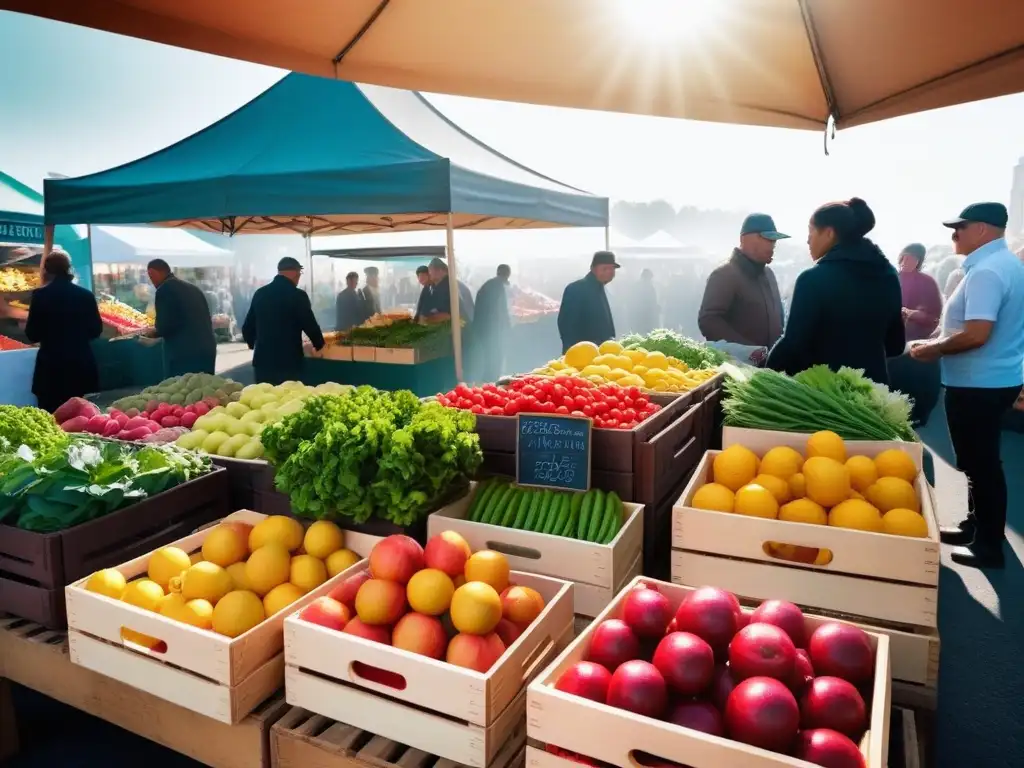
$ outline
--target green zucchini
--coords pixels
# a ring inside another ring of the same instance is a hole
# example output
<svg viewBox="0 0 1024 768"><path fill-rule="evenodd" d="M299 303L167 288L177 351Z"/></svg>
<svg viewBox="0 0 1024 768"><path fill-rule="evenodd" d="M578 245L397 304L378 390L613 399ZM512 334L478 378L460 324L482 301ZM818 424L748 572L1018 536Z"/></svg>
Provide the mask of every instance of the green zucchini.
<svg viewBox="0 0 1024 768"><path fill-rule="evenodd" d="M573 493L564 493L559 495L559 505L556 518L551 533L555 535L562 535L568 526L571 516L570 512L572 504Z"/></svg>
<svg viewBox="0 0 1024 768"><path fill-rule="evenodd" d="M586 540L590 542L594 542L598 540L598 535L604 521L605 509L605 499L606 495L603 490L597 489L595 499L592 508L591 515L586 532Z"/></svg>
<svg viewBox="0 0 1024 768"><path fill-rule="evenodd" d="M606 501L606 521L602 527L603 529L598 540L600 543L607 544L611 542L618 534L623 524L624 508L622 501L615 492L611 492Z"/></svg>
<svg viewBox="0 0 1024 768"><path fill-rule="evenodd" d="M583 492L572 492L570 500L569 513L564 525L559 534L567 537L574 537L579 515L585 495Z"/></svg>
<svg viewBox="0 0 1024 768"><path fill-rule="evenodd" d="M518 529L522 529L525 525L529 510L530 504L521 503L518 507L516 514L511 527Z"/></svg>
<svg viewBox="0 0 1024 768"><path fill-rule="evenodd" d="M581 510L579 520L573 537L582 540L586 540L586 536L589 531L589 524L596 492L592 489L585 494Z"/></svg>
<svg viewBox="0 0 1024 768"><path fill-rule="evenodd" d="M545 534L552 534L561 522L559 514L561 507L561 502L564 494L552 491L544 491L548 496L547 511L543 528L541 532Z"/></svg>
<svg viewBox="0 0 1024 768"><path fill-rule="evenodd" d="M486 502L498 486L498 483L489 479L478 485L469 510L468 519L472 521L478 521L486 505Z"/></svg>
<svg viewBox="0 0 1024 768"><path fill-rule="evenodd" d="M516 495L513 499L505 508L500 518L496 519L495 524L504 527L510 527L516 516L518 508L522 503L527 494L523 489L518 489Z"/></svg>
<svg viewBox="0 0 1024 768"><path fill-rule="evenodd" d="M505 485L499 492L495 492L487 504L485 511L481 516L479 522L486 524L492 524L496 516L499 519L505 504L508 502L515 490L512 485Z"/></svg>
<svg viewBox="0 0 1024 768"><path fill-rule="evenodd" d="M540 498L538 503L537 512L533 518L528 529L533 532L541 532L545 524L545 511L550 511L551 501L550 497L546 497L542 491L537 494Z"/></svg>

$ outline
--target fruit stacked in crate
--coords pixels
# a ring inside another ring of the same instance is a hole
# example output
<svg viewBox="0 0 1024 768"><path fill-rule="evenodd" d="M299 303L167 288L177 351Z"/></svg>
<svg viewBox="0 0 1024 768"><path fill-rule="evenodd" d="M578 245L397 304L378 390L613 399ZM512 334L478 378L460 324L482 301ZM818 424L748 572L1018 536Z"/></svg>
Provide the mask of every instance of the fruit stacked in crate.
<svg viewBox="0 0 1024 768"><path fill-rule="evenodd" d="M430 537L425 548L405 535L388 536L372 548L366 569L349 574L322 597L285 619L286 693L289 703L439 756L469 765L486 766L517 731L525 712L525 684L572 636L572 585L554 579L512 571L504 554L489 550L473 551L460 534L447 530Z"/></svg>
<svg viewBox="0 0 1024 768"><path fill-rule="evenodd" d="M850 624L807 615L789 601L767 600L754 609L743 609L734 594L716 587L687 588L639 578L531 687L529 737L546 744L546 753L535 753L539 764L562 762L549 755L590 763L595 759L629 768L634 750L648 752L656 763L669 761L699 768L726 766L820 765L829 767L882 768L886 749L889 688L887 641Z"/></svg>
<svg viewBox="0 0 1024 768"><path fill-rule="evenodd" d="M893 644L894 677L899 681L934 687L937 672L938 528L931 491L922 474L923 449L920 443L845 441L831 431L808 435L728 428L723 433L723 451L709 451L673 510L672 581L681 584L715 583L751 600L778 596L818 610L835 612L889 634Z"/></svg>
<svg viewBox="0 0 1024 768"><path fill-rule="evenodd" d="M332 522L318 521L306 529L294 518L268 516L243 510L230 515L218 524L117 567L102 570L66 588L70 651L72 662L223 722L236 723L281 687L284 679L283 622L289 606L300 608L328 590L331 574L340 575L369 552L374 538L339 530Z"/></svg>

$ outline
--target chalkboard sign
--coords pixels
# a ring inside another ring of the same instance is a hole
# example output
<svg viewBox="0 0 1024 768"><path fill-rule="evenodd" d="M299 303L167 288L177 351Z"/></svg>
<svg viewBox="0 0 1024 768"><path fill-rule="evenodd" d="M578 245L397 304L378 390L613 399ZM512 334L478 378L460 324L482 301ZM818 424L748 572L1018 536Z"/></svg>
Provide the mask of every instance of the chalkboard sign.
<svg viewBox="0 0 1024 768"><path fill-rule="evenodd" d="M570 416L533 414L518 414L516 450L517 456L517 484L580 491L589 491L591 462L590 452L592 423L590 419Z"/></svg>

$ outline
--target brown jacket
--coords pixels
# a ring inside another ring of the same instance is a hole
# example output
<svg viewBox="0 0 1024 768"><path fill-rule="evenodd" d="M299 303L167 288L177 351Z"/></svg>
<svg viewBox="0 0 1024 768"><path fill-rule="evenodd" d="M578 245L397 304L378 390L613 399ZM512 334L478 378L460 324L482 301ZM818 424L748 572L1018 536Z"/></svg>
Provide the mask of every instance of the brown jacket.
<svg viewBox="0 0 1024 768"><path fill-rule="evenodd" d="M729 260L712 271L708 279L698 317L700 331L708 341L722 341L751 346L771 347L783 332L783 308L776 279L771 269L746 257L739 249L735 249Z"/></svg>

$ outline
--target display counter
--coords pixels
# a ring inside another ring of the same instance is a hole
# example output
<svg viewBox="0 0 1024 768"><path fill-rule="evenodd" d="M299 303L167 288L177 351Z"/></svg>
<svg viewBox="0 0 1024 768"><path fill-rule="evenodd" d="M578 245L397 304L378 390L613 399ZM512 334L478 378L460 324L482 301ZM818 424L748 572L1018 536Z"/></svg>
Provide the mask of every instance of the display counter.
<svg viewBox="0 0 1024 768"><path fill-rule="evenodd" d="M381 390L394 391L407 389L422 397L450 390L456 383L454 360L451 356L438 358L417 364L398 364L375 362L343 361L318 358L306 358L301 382L313 386L329 382L334 382L356 386L369 385Z"/></svg>
<svg viewBox="0 0 1024 768"><path fill-rule="evenodd" d="M38 348L32 348L0 352L0 404L23 406L36 406L36 399L31 390L33 375Z"/></svg>

